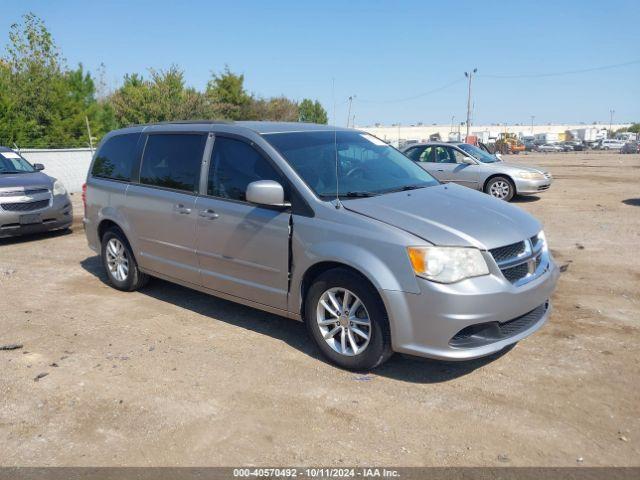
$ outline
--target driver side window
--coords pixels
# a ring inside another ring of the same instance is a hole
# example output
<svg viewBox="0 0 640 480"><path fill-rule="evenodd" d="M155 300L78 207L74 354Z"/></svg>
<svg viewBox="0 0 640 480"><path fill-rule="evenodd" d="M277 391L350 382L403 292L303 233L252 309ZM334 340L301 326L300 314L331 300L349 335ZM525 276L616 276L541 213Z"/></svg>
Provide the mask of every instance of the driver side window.
<svg viewBox="0 0 640 480"><path fill-rule="evenodd" d="M451 156L457 164L463 164L467 163L466 160L466 155L465 155L461 152L460 151L453 148L450 149L450 154Z"/></svg>
<svg viewBox="0 0 640 480"><path fill-rule="evenodd" d="M434 147L435 153L435 163L455 163L455 157L453 157L452 153L449 148L440 146Z"/></svg>

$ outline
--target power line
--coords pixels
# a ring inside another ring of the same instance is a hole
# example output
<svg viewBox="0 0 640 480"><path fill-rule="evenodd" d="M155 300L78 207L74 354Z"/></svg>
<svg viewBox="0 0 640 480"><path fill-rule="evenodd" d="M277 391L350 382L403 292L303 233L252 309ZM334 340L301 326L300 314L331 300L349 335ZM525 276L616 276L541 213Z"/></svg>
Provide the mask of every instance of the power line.
<svg viewBox="0 0 640 480"><path fill-rule="evenodd" d="M419 94L409 97L391 100L376 100L358 99L359 102L384 104L389 103L396 103L401 102L408 101L422 97L441 91L466 80L463 78L448 83L442 86L432 90Z"/></svg>
<svg viewBox="0 0 640 480"><path fill-rule="evenodd" d="M478 76L489 78L502 78L506 79L513 78L533 78L548 77L568 75L596 71L611 69L640 63L640 59L622 63L621 63L589 68L583 69L549 73L529 74L503 75L490 75L483 74Z"/></svg>

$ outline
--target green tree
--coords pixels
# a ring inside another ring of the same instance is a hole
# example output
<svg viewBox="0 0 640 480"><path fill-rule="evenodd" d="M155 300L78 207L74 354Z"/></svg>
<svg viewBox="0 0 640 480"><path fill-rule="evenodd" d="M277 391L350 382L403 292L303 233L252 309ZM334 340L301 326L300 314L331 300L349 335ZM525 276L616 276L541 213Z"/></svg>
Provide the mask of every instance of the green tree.
<svg viewBox="0 0 640 480"><path fill-rule="evenodd" d="M247 119L252 120L286 121L293 122L298 121L298 105L293 101L283 96L266 99L253 99L249 106Z"/></svg>
<svg viewBox="0 0 640 480"><path fill-rule="evenodd" d="M328 120L327 112L317 100L315 102L309 99L304 99L300 102L298 110L299 121L303 122L323 124L327 124Z"/></svg>
<svg viewBox="0 0 640 480"><path fill-rule="evenodd" d="M151 80L145 80L142 76L135 74L125 76L123 85L108 98L108 102L112 107L115 120L119 126L167 121L183 120L204 119L209 116L209 110L205 97L194 89L185 87L184 73L173 65L169 70L165 71L150 70Z"/></svg>
<svg viewBox="0 0 640 480"><path fill-rule="evenodd" d="M244 75L232 73L227 65L221 74L214 74L208 83L205 94L208 99L212 114L220 118L234 120L246 119L250 113L250 108L254 98L244 89Z"/></svg>
<svg viewBox="0 0 640 480"><path fill-rule="evenodd" d="M93 124L97 133L105 130L99 123L101 106L95 101L95 87L91 77L80 64L77 69L71 70L66 67L65 61L42 20L32 13L22 16L22 22L10 26L9 39L5 55L0 61L0 143L12 145L45 147L60 146L85 146L88 142L85 117Z"/></svg>

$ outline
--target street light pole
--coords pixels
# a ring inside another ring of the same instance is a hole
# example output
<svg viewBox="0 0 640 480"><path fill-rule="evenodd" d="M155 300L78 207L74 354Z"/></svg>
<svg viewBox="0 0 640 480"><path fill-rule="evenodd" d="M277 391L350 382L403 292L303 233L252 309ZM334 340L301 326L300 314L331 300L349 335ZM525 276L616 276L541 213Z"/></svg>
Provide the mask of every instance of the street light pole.
<svg viewBox="0 0 640 480"><path fill-rule="evenodd" d="M615 111L614 109L610 109L610 117L609 134L608 133L609 138L611 138L612 130L613 117L615 113Z"/></svg>
<svg viewBox="0 0 640 480"><path fill-rule="evenodd" d="M471 95L472 79L473 75L477 72L477 68L475 68L470 72L465 72L465 75L468 79L468 91L467 112L466 133L466 137L469 137L470 132L471 110Z"/></svg>
<svg viewBox="0 0 640 480"><path fill-rule="evenodd" d="M352 95L348 97L349 105L348 109L347 122L347 128L349 127L349 123L351 118L351 112L352 102L356 95Z"/></svg>
<svg viewBox="0 0 640 480"><path fill-rule="evenodd" d="M531 115L531 134L533 137L534 127L534 122L535 116L533 115Z"/></svg>

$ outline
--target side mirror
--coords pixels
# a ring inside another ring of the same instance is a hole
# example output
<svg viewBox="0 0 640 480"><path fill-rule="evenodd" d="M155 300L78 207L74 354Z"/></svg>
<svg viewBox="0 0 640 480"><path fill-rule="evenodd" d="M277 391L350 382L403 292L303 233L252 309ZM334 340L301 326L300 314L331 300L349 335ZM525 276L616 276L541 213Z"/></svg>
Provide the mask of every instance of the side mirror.
<svg viewBox="0 0 640 480"><path fill-rule="evenodd" d="M33 164L33 166L36 171L41 171L45 169L44 165L40 163L37 163Z"/></svg>
<svg viewBox="0 0 640 480"><path fill-rule="evenodd" d="M251 203L259 205L263 205L283 207L288 207L291 205L284 201L284 190L281 184L272 180L261 180L249 183L246 190L246 200Z"/></svg>
<svg viewBox="0 0 640 480"><path fill-rule="evenodd" d="M476 163L471 157L467 156L465 156L463 160L464 164L471 165L476 165Z"/></svg>
<svg viewBox="0 0 640 480"><path fill-rule="evenodd" d="M499 161L503 161L502 156L502 154L500 153L495 153L494 155Z"/></svg>

